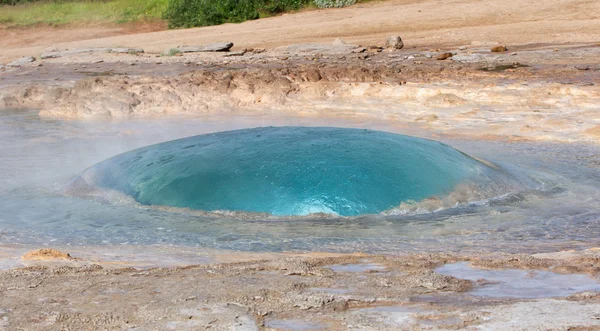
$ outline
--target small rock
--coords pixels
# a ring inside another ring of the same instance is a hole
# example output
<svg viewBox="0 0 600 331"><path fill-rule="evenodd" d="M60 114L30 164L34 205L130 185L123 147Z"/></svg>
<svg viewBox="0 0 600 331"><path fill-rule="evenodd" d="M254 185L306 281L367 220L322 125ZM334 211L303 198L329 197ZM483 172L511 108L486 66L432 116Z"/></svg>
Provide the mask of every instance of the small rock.
<svg viewBox="0 0 600 331"><path fill-rule="evenodd" d="M452 57L453 55L453 54L449 52L447 52L439 54L436 58L438 60L445 60Z"/></svg>
<svg viewBox="0 0 600 331"><path fill-rule="evenodd" d="M241 50L243 51L231 52L229 52L223 55L225 57L242 56L246 54L245 50Z"/></svg>
<svg viewBox="0 0 600 331"><path fill-rule="evenodd" d="M183 53L198 52L227 52L235 45L231 42L219 42L221 43L216 43L200 46L190 46L186 45L178 46L179 51Z"/></svg>
<svg viewBox="0 0 600 331"><path fill-rule="evenodd" d="M385 48L394 49L398 50L403 48L404 46L404 44L400 36L395 35L387 38L385 45Z"/></svg>
<svg viewBox="0 0 600 331"><path fill-rule="evenodd" d="M370 56L367 54L360 54L359 53L358 58L364 60L368 58Z"/></svg>
<svg viewBox="0 0 600 331"><path fill-rule="evenodd" d="M371 52L381 52L383 49L383 47L372 45L371 45L367 47L367 50Z"/></svg>
<svg viewBox="0 0 600 331"><path fill-rule="evenodd" d="M358 47L354 49L350 52L353 53L362 53L366 51L367 49L364 47Z"/></svg>
<svg viewBox="0 0 600 331"><path fill-rule="evenodd" d="M459 50L465 50L468 48L466 46L463 46L459 47Z"/></svg>
<svg viewBox="0 0 600 331"><path fill-rule="evenodd" d="M257 54L262 53L266 51L266 49L262 48L255 48L253 51L253 53Z"/></svg>
<svg viewBox="0 0 600 331"><path fill-rule="evenodd" d="M4 65L0 64L0 70L3 70L4 69Z"/></svg>
<svg viewBox="0 0 600 331"><path fill-rule="evenodd" d="M346 42L343 40L339 38L335 39L332 43L332 46L342 46L346 45Z"/></svg>
<svg viewBox="0 0 600 331"><path fill-rule="evenodd" d="M102 63L105 61L103 60L97 60L90 62L93 64Z"/></svg>
<svg viewBox="0 0 600 331"><path fill-rule="evenodd" d="M37 250L28 252L21 258L24 260L39 260L58 259L71 260L75 259L69 254L53 249L39 249Z"/></svg>
<svg viewBox="0 0 600 331"><path fill-rule="evenodd" d="M491 48L491 52L504 52L508 50L505 46L496 46Z"/></svg>
<svg viewBox="0 0 600 331"><path fill-rule="evenodd" d="M59 52L59 49L56 47L48 47L44 49L44 52Z"/></svg>
<svg viewBox="0 0 600 331"><path fill-rule="evenodd" d="M517 54L517 52L514 52L509 55L513 56L516 56Z"/></svg>
<svg viewBox="0 0 600 331"><path fill-rule="evenodd" d="M20 67L23 65L36 61L37 60L33 57L25 57L18 59L7 64L6 66L9 67Z"/></svg>

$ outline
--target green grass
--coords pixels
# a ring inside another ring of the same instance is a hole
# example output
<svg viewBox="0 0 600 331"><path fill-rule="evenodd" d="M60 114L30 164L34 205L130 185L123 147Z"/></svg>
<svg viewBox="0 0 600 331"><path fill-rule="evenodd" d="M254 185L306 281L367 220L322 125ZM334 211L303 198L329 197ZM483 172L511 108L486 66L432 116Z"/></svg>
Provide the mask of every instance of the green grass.
<svg viewBox="0 0 600 331"><path fill-rule="evenodd" d="M112 1L43 2L38 2L13 6L4 5L0 7L0 23L17 26L23 26L39 24L58 25L82 22L98 22L121 23L144 21L161 20L163 13L167 7L169 0L114 0Z"/></svg>
<svg viewBox="0 0 600 331"><path fill-rule="evenodd" d="M9 26L27 26L39 24L44 24L56 26L73 23L123 23L145 21L169 21L169 27L188 27L241 22L245 20L275 16L287 12L316 7L313 0L40 0L0 0L0 23ZM17 5L1 5L3 3L22 3ZM357 3L373 1L374 0L356 0Z"/></svg>

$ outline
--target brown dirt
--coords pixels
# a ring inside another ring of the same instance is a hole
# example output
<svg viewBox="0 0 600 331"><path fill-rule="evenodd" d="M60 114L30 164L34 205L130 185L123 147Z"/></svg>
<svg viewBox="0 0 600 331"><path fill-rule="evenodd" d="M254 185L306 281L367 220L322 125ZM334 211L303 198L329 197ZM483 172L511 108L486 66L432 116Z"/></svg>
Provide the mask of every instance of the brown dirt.
<svg viewBox="0 0 600 331"><path fill-rule="evenodd" d="M0 24L0 48L7 49L35 46L48 46L53 44L118 36L123 36L132 34L145 33L164 30L167 28L167 22L155 21L153 22L143 22L116 24L100 23L78 23L56 26L41 24L33 26L21 27L13 27Z"/></svg>
<svg viewBox="0 0 600 331"><path fill-rule="evenodd" d="M297 43L319 42L329 43L340 36L348 42L366 44L383 44L389 35L401 35L407 47L436 47L452 45L482 45L500 43L510 48L512 44L539 43L596 42L600 41L600 2L592 0L553 0L529 3L518 0L510 0L499 2L495 0L459 0L450 2L431 0L391 0L357 5L340 9L314 10L242 23L192 29L164 31L106 37L102 35L129 33L127 29L121 30L103 27L98 28L88 27L65 30L45 28L0 35L3 59L40 54L46 46L52 45L64 49L125 45L131 47L140 47L150 51L159 51L182 44L199 44L228 40L234 42L238 48L255 47L265 47L269 48ZM23 36L32 36L23 42Z"/></svg>

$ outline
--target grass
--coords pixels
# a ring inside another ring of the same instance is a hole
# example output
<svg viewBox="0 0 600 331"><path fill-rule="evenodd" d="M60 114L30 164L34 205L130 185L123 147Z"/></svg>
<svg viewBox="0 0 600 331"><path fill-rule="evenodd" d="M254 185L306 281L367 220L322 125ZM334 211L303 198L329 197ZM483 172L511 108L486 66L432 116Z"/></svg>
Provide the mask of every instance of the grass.
<svg viewBox="0 0 600 331"><path fill-rule="evenodd" d="M40 2L11 6L0 6L0 23L6 24L12 26L25 26L38 24L59 25L83 22L94 22L125 23L129 22L161 20L163 13L167 7L169 0L115 0L111 1Z"/></svg>
<svg viewBox="0 0 600 331"><path fill-rule="evenodd" d="M13 6L7 5L0 5L0 24L11 26L29 26L39 24L44 24L55 26L73 23L125 23L147 21L164 21L164 17L170 2L175 0L43 0L33 2ZM298 9L317 8L311 0L306 3L300 0L303 5L298 8L291 9L290 6L284 6L280 9L274 8L258 8L258 18L271 17L287 11L294 11ZM295 0L261 0L256 2L280 3L284 4ZM369 2L375 0L356 0L357 3ZM203 24L190 24L190 26L205 25ZM190 11L185 6L181 9ZM182 24L178 26L186 26Z"/></svg>

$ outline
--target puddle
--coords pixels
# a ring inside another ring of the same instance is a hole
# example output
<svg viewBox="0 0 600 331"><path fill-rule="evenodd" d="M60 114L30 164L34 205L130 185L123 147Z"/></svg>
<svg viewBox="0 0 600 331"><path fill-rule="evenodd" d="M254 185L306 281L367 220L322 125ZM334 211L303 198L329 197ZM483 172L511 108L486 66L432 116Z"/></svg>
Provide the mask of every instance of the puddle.
<svg viewBox="0 0 600 331"><path fill-rule="evenodd" d="M360 263L358 264L337 264L324 266L324 268L328 268L335 272L360 273L370 271L378 271L385 270L385 267L381 265L372 263Z"/></svg>
<svg viewBox="0 0 600 331"><path fill-rule="evenodd" d="M459 325L463 323L463 321L461 318L454 316L450 316L452 317L437 318L435 319L431 318L419 320L419 324L429 326L452 326Z"/></svg>
<svg viewBox="0 0 600 331"><path fill-rule="evenodd" d="M376 306L354 310L354 313L361 315L361 319L366 319L373 323L383 323L390 326L399 327L405 326L410 323L415 323L415 313L424 313L425 311L418 308L401 306L402 305L393 305L389 306Z"/></svg>
<svg viewBox="0 0 600 331"><path fill-rule="evenodd" d="M513 64L501 65L497 65L492 67L484 67L477 70L492 72L501 72L509 69L513 69L527 67L531 67L528 65L524 65L517 63Z"/></svg>
<svg viewBox="0 0 600 331"><path fill-rule="evenodd" d="M315 322L311 322L298 319L273 319L265 322L265 327L281 330L300 331L317 330L321 330L326 328L326 326L320 323Z"/></svg>
<svg viewBox="0 0 600 331"><path fill-rule="evenodd" d="M509 270L489 270L477 269L470 266L465 261L460 263L448 264L436 269L438 273L468 280L475 281L483 279L494 283L477 286L469 293L475 296L503 298L522 298L531 299L536 298L565 297L577 293L587 291L600 291L600 283L587 275L579 274L560 274L548 271L508 269Z"/></svg>
<svg viewBox="0 0 600 331"><path fill-rule="evenodd" d="M425 312L425 311L417 308L401 306L399 305L394 305L392 306L377 306L365 308L362 308L358 310L359 312L378 313L418 313Z"/></svg>

